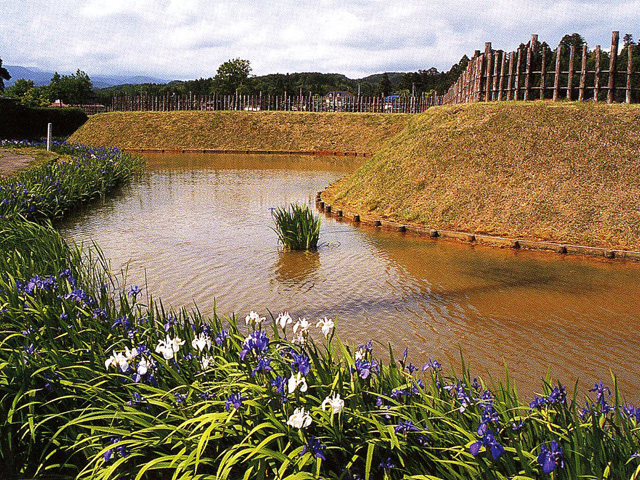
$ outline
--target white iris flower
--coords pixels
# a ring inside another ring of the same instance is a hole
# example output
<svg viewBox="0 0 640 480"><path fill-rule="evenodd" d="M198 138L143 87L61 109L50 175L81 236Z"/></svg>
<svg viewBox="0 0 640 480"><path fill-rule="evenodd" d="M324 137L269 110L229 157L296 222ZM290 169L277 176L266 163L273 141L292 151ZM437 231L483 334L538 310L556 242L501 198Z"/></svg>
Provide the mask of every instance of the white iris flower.
<svg viewBox="0 0 640 480"><path fill-rule="evenodd" d="M292 323L292 319L288 312L281 312L276 319L276 324L277 324L284 330L286 326L287 325Z"/></svg>
<svg viewBox="0 0 640 480"><path fill-rule="evenodd" d="M312 423L312 419L308 412L305 411L303 407L298 409L295 409L293 415L290 416L287 422L287 424L295 428L299 429L308 427Z"/></svg>
<svg viewBox="0 0 640 480"><path fill-rule="evenodd" d="M124 352L114 352L105 362L105 368L108 369L111 365L115 365L120 368L121 372L126 372L129 368L129 362L139 354L136 348L130 349L126 346Z"/></svg>
<svg viewBox="0 0 640 480"><path fill-rule="evenodd" d="M299 318L299 319L295 324L293 327L293 332L296 334L303 334L307 333L310 327L310 323L304 318Z"/></svg>
<svg viewBox="0 0 640 480"><path fill-rule="evenodd" d="M161 353L166 360L171 360L178 351L180 347L186 342L178 337L171 339L168 334L165 340L160 340L156 348L156 352Z"/></svg>
<svg viewBox="0 0 640 480"><path fill-rule="evenodd" d="M290 394L294 392L298 387L301 392L306 392L308 388L305 377L299 372L296 374L291 376L288 381L288 390Z"/></svg>
<svg viewBox="0 0 640 480"><path fill-rule="evenodd" d="M198 335L192 340L192 344L193 348L199 351L203 351L206 346L209 350L212 345L212 341L210 337L204 333Z"/></svg>
<svg viewBox="0 0 640 480"><path fill-rule="evenodd" d="M245 321L246 325L252 325L254 324L259 326L266 318L264 317L260 317L260 315L256 312L251 310L250 314L245 317Z"/></svg>
<svg viewBox="0 0 640 480"><path fill-rule="evenodd" d="M321 331L325 337L328 337L331 332L335 326L335 325L334 321L325 317L324 319L320 319L316 325L316 327L321 327Z"/></svg>
<svg viewBox="0 0 640 480"><path fill-rule="evenodd" d="M339 394L335 393L333 397L327 396L321 405L322 410L325 411L327 407L331 408L332 414L339 413L344 407L344 400L341 399Z"/></svg>

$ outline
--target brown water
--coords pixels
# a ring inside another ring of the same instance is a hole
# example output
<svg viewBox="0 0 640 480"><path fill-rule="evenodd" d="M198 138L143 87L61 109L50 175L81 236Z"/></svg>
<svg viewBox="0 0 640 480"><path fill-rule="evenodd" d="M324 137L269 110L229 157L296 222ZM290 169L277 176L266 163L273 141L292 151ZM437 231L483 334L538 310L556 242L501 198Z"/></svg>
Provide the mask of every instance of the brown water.
<svg viewBox="0 0 640 480"><path fill-rule="evenodd" d="M390 342L399 353L408 345L409 359L418 365L430 358L458 362L460 350L476 373L501 378L505 362L521 391L529 395L538 390L546 373L571 385L578 379L584 388L601 379L610 384L610 370L617 374L620 387L628 400L638 402L640 337L636 331L640 314L640 265L601 261L530 252L476 247L363 228L323 217L320 248L314 253L284 252L279 249L269 208L297 201L312 204L316 193L355 167L354 160L336 160L320 157L165 155L148 157L149 165L143 177L110 198L66 221L62 226L64 236L78 242L95 240L116 269L128 264L128 284L146 285L152 295L175 307L197 305L202 313L210 313L215 305L219 314L288 311L295 317L336 316L340 337L357 344L373 339L383 344L376 349L381 355Z"/></svg>

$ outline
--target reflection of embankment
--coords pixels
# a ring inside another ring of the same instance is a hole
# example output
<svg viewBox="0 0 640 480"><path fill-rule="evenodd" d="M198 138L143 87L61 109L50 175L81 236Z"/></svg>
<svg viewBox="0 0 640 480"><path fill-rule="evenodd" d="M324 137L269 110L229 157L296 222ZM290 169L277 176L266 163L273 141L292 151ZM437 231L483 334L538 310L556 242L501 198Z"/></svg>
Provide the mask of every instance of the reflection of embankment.
<svg viewBox="0 0 640 480"><path fill-rule="evenodd" d="M640 318L640 286L637 281L639 265L602 263L576 258L550 257L542 253L512 251L441 242L390 232L368 229L373 246L383 252L389 264L412 282L407 282L398 298L386 298L387 307L402 303L416 315L407 318L427 355L436 355L441 352L454 358L459 348L476 368L486 369L499 378L504 360L520 383L536 385L550 367L553 377L569 382L579 376L583 387L600 378L608 378L610 369L617 374L627 393L637 381L634 373L640 340L628 336ZM384 308L385 299L375 299L376 308Z"/></svg>
<svg viewBox="0 0 640 480"><path fill-rule="evenodd" d="M305 171L313 172L322 171L352 173L365 159L361 158L315 156L311 157L296 155L250 155L186 153L182 154L160 153L145 153L144 156L147 161L147 170L154 171L179 172L185 171L190 172L205 170L246 170L255 171L272 170Z"/></svg>

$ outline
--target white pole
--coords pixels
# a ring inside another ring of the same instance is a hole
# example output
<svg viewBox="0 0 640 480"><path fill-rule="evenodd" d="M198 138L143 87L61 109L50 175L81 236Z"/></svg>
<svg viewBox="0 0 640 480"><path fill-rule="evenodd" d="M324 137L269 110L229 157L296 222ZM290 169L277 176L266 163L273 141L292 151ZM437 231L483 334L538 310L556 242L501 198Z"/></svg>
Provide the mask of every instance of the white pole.
<svg viewBox="0 0 640 480"><path fill-rule="evenodd" d="M52 123L48 123L47 130L47 151L50 151L51 149L51 145L52 127Z"/></svg>

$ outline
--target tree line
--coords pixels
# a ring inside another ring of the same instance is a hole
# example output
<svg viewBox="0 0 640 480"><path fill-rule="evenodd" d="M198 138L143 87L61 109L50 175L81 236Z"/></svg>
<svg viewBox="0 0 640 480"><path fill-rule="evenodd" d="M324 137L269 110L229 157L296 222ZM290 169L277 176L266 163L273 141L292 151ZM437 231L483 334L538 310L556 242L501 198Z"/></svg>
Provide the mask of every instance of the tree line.
<svg viewBox="0 0 640 480"><path fill-rule="evenodd" d="M22 105L29 107L45 107L58 100L66 104L85 104L92 103L97 97L90 79L86 73L80 70L70 75L61 75L56 72L48 85L37 87L32 80L19 79L11 86L5 89L2 79L7 80L11 78L10 74L3 66L0 58L0 92L4 92L5 95L18 99Z"/></svg>
<svg viewBox="0 0 640 480"><path fill-rule="evenodd" d="M351 79L344 75L312 72L282 74L278 73L259 76L251 75L251 61L237 58L229 60L220 65L214 77L183 81L173 81L166 84L152 84L122 85L101 89L96 92L103 104L109 103L113 95L146 95L153 96L176 95L209 95L213 94L224 95L287 95L324 95L332 91L347 91L355 95L359 94L363 96L430 93L436 90L442 92L449 88L470 61L466 55L447 72L440 72L435 67L408 73L391 72L373 75L360 79Z"/></svg>
<svg viewBox="0 0 640 480"><path fill-rule="evenodd" d="M97 103L109 106L113 96L121 94L158 96L171 95L209 95L213 94L224 95L240 94L245 95L300 95L325 95L331 91L346 91L364 96L400 94L412 94L419 95L436 91L443 92L454 82L470 60L465 56L447 72L440 72L435 67L408 73L390 72L372 75L361 79L351 79L341 74L330 74L314 72L280 74L280 73L257 76L251 75L251 61L237 58L229 60L220 65L214 77L183 81L174 81L164 84L126 84L94 90L90 77L80 69L73 75L62 75L55 73L48 85L37 87L32 80L19 79L3 92L7 95L19 99L23 105L33 107L46 106L59 99L65 104L88 104ZM4 78L0 69L0 78L10 79L9 71Z"/></svg>

